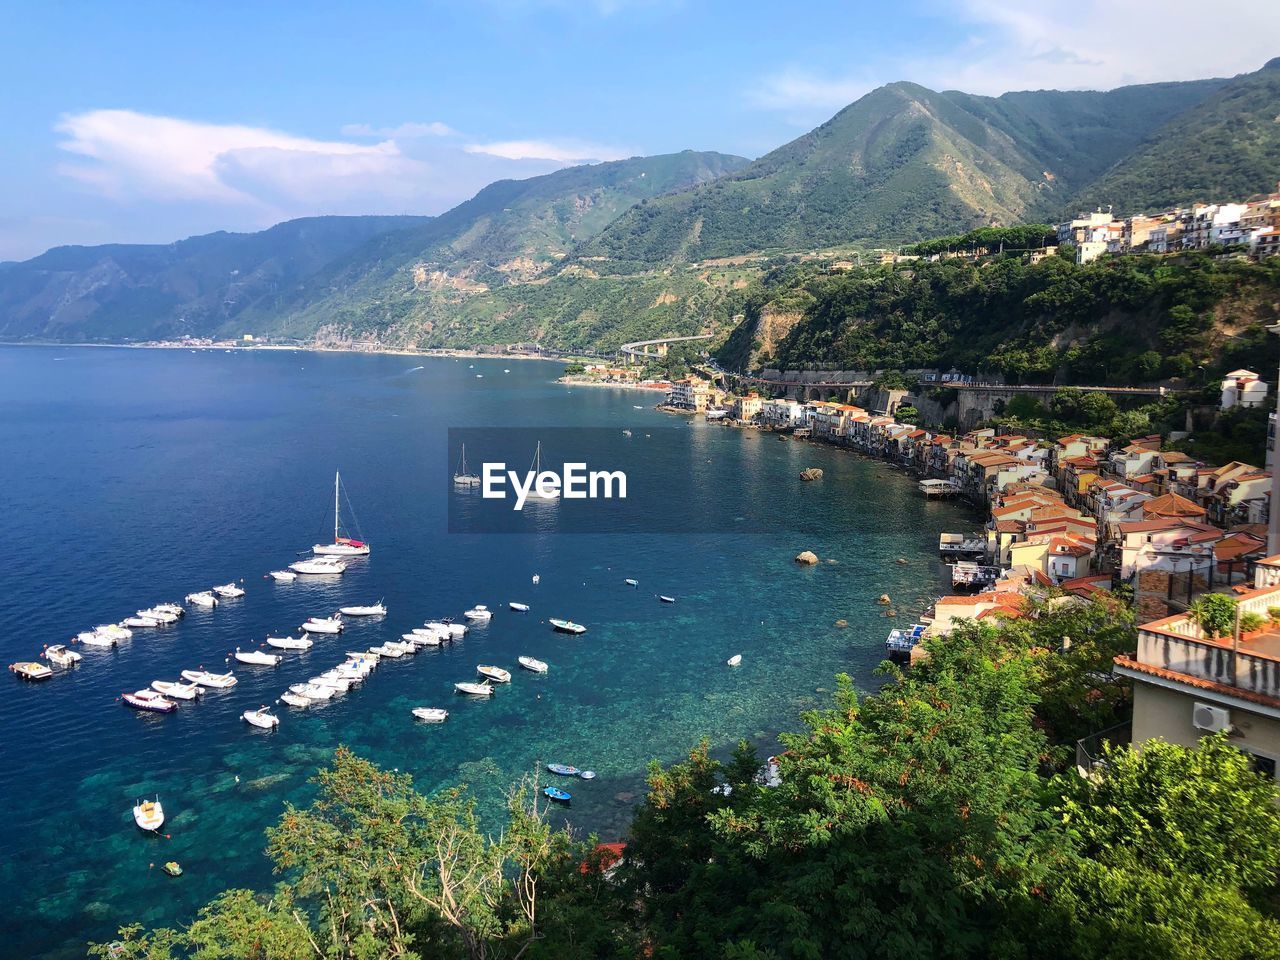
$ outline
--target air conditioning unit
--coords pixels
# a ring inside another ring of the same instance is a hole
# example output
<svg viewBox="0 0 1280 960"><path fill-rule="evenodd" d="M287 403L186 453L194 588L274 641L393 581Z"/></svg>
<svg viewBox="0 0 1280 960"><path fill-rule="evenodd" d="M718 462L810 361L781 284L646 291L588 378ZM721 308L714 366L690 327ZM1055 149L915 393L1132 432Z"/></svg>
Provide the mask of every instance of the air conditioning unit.
<svg viewBox="0 0 1280 960"><path fill-rule="evenodd" d="M1223 732L1231 727L1229 710L1223 708L1202 703L1196 702L1193 707L1192 724L1197 729L1212 733Z"/></svg>

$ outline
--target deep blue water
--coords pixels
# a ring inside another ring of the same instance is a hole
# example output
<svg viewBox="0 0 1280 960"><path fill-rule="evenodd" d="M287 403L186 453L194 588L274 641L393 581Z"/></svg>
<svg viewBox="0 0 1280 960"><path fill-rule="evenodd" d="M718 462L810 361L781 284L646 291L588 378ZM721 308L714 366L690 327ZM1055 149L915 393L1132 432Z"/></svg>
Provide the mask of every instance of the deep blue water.
<svg viewBox="0 0 1280 960"><path fill-rule="evenodd" d="M676 760L704 735L719 749L745 736L769 752L802 709L824 703L838 671L870 687L890 623L875 598L889 592L905 624L938 590L937 533L972 523L960 507L921 501L907 477L848 453L633 409L655 399L636 391L558 386L553 364L265 351L232 353L109 349L0 348L0 502L9 549L0 597L4 663L35 658L44 645L213 584L243 578L249 594L162 630L140 632L114 652L85 648L83 664L42 684L0 681L0 790L7 816L0 820L0 938L5 956L83 956L83 943L128 922L178 923L223 887L268 885L263 832L287 802L307 803L309 777L339 743L413 775L424 790L466 781L491 813L508 784L552 759L595 769L598 780L572 784L574 804L556 815L610 838L624 831L649 759ZM628 465L632 483L666 484L680 504L724 531L766 507L793 533L682 536L665 533L560 533L555 505L532 517L528 534L449 534L449 428L492 427L594 427L654 432L654 443ZM293 629L307 617L382 598L391 610L386 620L362 622L273 668L236 667L240 684L166 716L136 714L117 701L119 694L202 664L219 668L229 651ZM272 734L249 728L239 714L360 649L480 602L497 611L493 621L450 647L384 663L362 687L315 709L289 711ZM336 468L374 553L338 580L277 585L263 577L324 535ZM517 676L489 702L465 702L451 691L480 661L508 666ZM129 816L135 798L159 793L165 804L169 840L140 835ZM408 711L419 704L449 707L447 724L421 726ZM579 639L554 634L543 620L567 616L590 627ZM546 677L517 670L514 658L527 652L551 663ZM803 548L833 562L801 569L791 559ZM187 873L174 881L149 866L178 859ZM796 476L807 465L825 469L823 482L804 485ZM527 616L506 611L508 599L531 603Z"/></svg>

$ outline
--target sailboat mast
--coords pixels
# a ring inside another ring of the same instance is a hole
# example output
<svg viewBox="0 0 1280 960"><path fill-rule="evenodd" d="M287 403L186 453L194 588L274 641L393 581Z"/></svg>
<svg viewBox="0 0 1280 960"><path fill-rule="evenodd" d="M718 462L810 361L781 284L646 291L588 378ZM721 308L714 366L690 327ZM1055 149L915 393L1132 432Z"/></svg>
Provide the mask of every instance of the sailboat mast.
<svg viewBox="0 0 1280 960"><path fill-rule="evenodd" d="M339 495L340 473L335 471L335 512L334 535L334 542L337 543L339 539Z"/></svg>

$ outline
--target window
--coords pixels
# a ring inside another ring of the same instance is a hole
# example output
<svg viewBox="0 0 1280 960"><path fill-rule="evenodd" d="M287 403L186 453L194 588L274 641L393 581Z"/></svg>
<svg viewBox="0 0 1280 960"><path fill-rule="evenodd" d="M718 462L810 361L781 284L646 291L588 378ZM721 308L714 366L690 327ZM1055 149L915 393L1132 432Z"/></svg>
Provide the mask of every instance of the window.
<svg viewBox="0 0 1280 960"><path fill-rule="evenodd" d="M1275 781L1277 772L1277 762L1276 758L1253 752L1244 748L1239 748L1249 756L1251 769Z"/></svg>

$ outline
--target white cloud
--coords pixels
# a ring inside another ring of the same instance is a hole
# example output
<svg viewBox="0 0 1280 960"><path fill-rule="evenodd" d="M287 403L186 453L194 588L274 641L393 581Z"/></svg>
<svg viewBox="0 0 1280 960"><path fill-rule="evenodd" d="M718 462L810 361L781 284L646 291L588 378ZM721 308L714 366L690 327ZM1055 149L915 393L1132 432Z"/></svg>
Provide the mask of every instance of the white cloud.
<svg viewBox="0 0 1280 960"><path fill-rule="evenodd" d="M489 155L510 160L546 160L568 165L624 159L635 154L615 147L576 141L512 140L488 143L470 143L463 148L469 153Z"/></svg>
<svg viewBox="0 0 1280 960"><path fill-rule="evenodd" d="M341 135L353 137L377 137L395 140L414 139L426 137L450 137L459 136L458 132L443 122L434 121L432 122L406 122L394 127L375 127L364 123L343 125L340 129Z"/></svg>
<svg viewBox="0 0 1280 960"><path fill-rule="evenodd" d="M1209 10L1201 0L1139 0L1118 3L1113 0L1079 0L1075 4L1019 5L997 0L924 0L925 6L955 38L949 49L928 55L874 53L855 70L820 71L808 66L789 66L764 77L745 97L756 106L791 114L798 122L814 123L881 84L899 80L911 80L936 89L955 89L994 96L1015 89L1109 89L1128 84L1227 76L1255 70L1280 51L1275 39L1280 32L1280 3L1225 3Z"/></svg>

